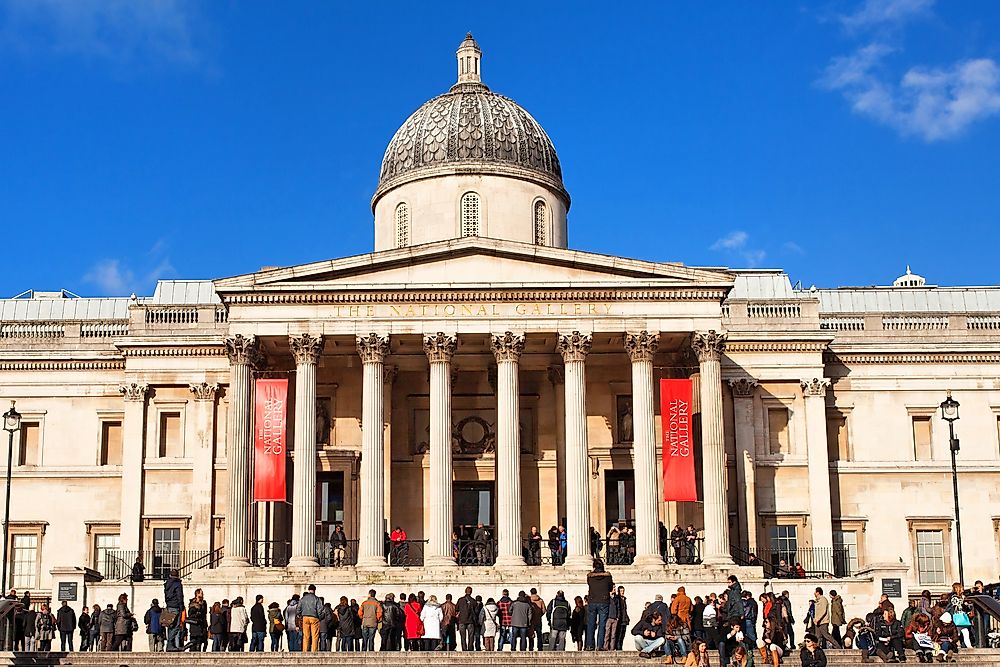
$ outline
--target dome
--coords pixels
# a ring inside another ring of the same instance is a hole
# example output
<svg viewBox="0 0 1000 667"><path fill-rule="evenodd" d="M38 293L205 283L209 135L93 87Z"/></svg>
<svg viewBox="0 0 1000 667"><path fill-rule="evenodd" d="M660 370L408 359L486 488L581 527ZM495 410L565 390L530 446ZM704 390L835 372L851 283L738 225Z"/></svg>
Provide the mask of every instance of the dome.
<svg viewBox="0 0 1000 667"><path fill-rule="evenodd" d="M469 33L459 49L459 80L449 91L428 101L407 118L388 144L381 166L379 185L373 199L373 206L385 192L406 182L451 173L469 173L495 174L536 181L553 189L569 200L563 184L559 160L551 140L536 120L512 99L493 92L480 81L479 63L481 52Z"/></svg>

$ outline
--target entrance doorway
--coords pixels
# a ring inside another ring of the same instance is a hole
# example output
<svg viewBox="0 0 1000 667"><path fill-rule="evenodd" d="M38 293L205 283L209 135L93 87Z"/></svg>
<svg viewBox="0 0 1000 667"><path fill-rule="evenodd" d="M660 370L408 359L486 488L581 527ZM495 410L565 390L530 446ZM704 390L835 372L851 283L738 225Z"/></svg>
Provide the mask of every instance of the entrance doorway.
<svg viewBox="0 0 1000 667"><path fill-rule="evenodd" d="M605 510L606 522L604 528L605 536L611 525L635 527L635 486L633 470L607 470L605 474Z"/></svg>
<svg viewBox="0 0 1000 667"><path fill-rule="evenodd" d="M492 536L494 532L495 510L495 483L488 482L453 482L453 523L459 540L471 540L479 523L483 524Z"/></svg>

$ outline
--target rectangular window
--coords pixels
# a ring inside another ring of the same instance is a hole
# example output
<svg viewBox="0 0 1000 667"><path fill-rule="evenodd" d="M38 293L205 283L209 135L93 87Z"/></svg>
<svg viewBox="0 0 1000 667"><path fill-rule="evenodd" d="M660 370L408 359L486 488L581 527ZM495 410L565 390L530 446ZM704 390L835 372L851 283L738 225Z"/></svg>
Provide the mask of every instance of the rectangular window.
<svg viewBox="0 0 1000 667"><path fill-rule="evenodd" d="M343 524L345 517L344 472L321 472L317 474L316 493L316 521L317 539L321 541L328 541L333 533L337 524Z"/></svg>
<svg viewBox="0 0 1000 667"><path fill-rule="evenodd" d="M834 552L834 574L838 577L848 577L859 571L857 532L852 530L834 530L832 535Z"/></svg>
<svg viewBox="0 0 1000 667"><path fill-rule="evenodd" d="M159 415L159 431L158 454L159 458L174 458L183 456L183 452L181 428L181 416L179 412L161 412Z"/></svg>
<svg viewBox="0 0 1000 667"><path fill-rule="evenodd" d="M122 425L121 421L101 421L101 440L100 465L121 465L122 459Z"/></svg>
<svg viewBox="0 0 1000 667"><path fill-rule="evenodd" d="M165 579L171 569L178 568L180 564L180 528L153 528L153 577Z"/></svg>
<svg viewBox="0 0 1000 667"><path fill-rule="evenodd" d="M31 590L37 588L38 552L38 534L13 534L11 538L12 551L11 556L11 578L10 587L18 590L25 589Z"/></svg>
<svg viewBox="0 0 1000 667"><path fill-rule="evenodd" d="M769 451L770 454L781 454L790 452L789 443L789 410L783 408L770 408L767 410Z"/></svg>
<svg viewBox="0 0 1000 667"><path fill-rule="evenodd" d="M914 451L914 459L918 461L931 460L931 416L921 416L912 416L912 427Z"/></svg>
<svg viewBox="0 0 1000 667"><path fill-rule="evenodd" d="M828 451L830 461L845 461L850 460L850 454L848 444L847 418L843 415L828 416L827 425Z"/></svg>
<svg viewBox="0 0 1000 667"><path fill-rule="evenodd" d="M797 525L776 525L770 527L770 562L775 567L784 565L793 566L797 561Z"/></svg>
<svg viewBox="0 0 1000 667"><path fill-rule="evenodd" d="M119 549L120 537L118 534L96 534L94 537L94 569L106 576L111 573L117 573L123 569L122 563L119 562L120 558L114 553Z"/></svg>
<svg viewBox="0 0 1000 667"><path fill-rule="evenodd" d="M19 448L17 452L17 465L26 466L34 466L39 464L40 460L40 440L41 426L39 422L22 422L19 437Z"/></svg>
<svg viewBox="0 0 1000 667"><path fill-rule="evenodd" d="M916 536L918 581L920 585L940 585L945 583L945 568L943 534L942 530L917 530Z"/></svg>

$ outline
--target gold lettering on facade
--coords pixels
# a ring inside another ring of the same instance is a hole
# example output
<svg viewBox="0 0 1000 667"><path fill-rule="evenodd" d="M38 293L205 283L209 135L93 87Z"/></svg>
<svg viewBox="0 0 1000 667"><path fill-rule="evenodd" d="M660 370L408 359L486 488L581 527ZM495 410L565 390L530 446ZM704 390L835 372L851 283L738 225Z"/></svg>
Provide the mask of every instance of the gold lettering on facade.
<svg viewBox="0 0 1000 667"><path fill-rule="evenodd" d="M594 317L612 315L612 304L608 303L476 303L454 304L411 304L407 305L393 304L330 305L337 318L422 318L445 317L451 318L544 317L576 317L587 316Z"/></svg>

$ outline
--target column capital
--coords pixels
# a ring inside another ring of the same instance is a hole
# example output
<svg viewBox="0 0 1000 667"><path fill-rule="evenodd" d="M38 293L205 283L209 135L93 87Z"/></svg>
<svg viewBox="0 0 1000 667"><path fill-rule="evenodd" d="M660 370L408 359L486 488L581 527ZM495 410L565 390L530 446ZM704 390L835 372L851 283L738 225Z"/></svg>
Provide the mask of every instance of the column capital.
<svg viewBox="0 0 1000 667"><path fill-rule="evenodd" d="M212 383L202 382L202 383L189 384L189 389L194 395L196 401L214 401L220 386L216 383Z"/></svg>
<svg viewBox="0 0 1000 667"><path fill-rule="evenodd" d="M706 333L698 332L693 333L691 345L693 350L697 355L700 363L708 361L720 361L722 352L724 351L727 337L726 333L719 333L714 330L710 330Z"/></svg>
<svg viewBox="0 0 1000 667"><path fill-rule="evenodd" d="M551 365L547 369L547 376L550 383L554 385L561 385L565 383L565 375L563 366Z"/></svg>
<svg viewBox="0 0 1000 667"><path fill-rule="evenodd" d="M224 341L227 355L231 365L243 364L248 365L257 365L260 361L262 357L259 347L259 342L254 335L246 336L240 334L226 337Z"/></svg>
<svg viewBox="0 0 1000 667"><path fill-rule="evenodd" d="M504 334L491 336L491 349L497 362L506 361L512 361L517 362L524 349L524 336L513 333L507 330Z"/></svg>
<svg viewBox="0 0 1000 667"><path fill-rule="evenodd" d="M431 363L440 362L450 362L457 349L458 342L456 337L442 332L437 332L436 334L425 336L423 346L424 351Z"/></svg>
<svg viewBox="0 0 1000 667"><path fill-rule="evenodd" d="M563 358L564 362L579 361L584 361L592 346L592 336L588 334L582 334L578 331L574 331L570 334L558 336L557 349Z"/></svg>
<svg viewBox="0 0 1000 667"><path fill-rule="evenodd" d="M758 385L758 381L751 377L742 377L728 380L734 396L747 398L752 397Z"/></svg>
<svg viewBox="0 0 1000 667"><path fill-rule="evenodd" d="M306 333L299 335L289 335L289 344L296 364L316 364L324 348L324 339L322 335L317 336Z"/></svg>
<svg viewBox="0 0 1000 667"><path fill-rule="evenodd" d="M137 402L146 400L149 389L148 383L138 383L134 382L132 383L124 384L119 387L120 393L124 396L124 400Z"/></svg>
<svg viewBox="0 0 1000 667"><path fill-rule="evenodd" d="M651 333L644 330L636 334L626 333L624 337L624 347L632 362L647 361L651 361L658 348L658 343L659 333Z"/></svg>
<svg viewBox="0 0 1000 667"><path fill-rule="evenodd" d="M390 350L389 337L380 335L374 331L365 336L358 336L356 340L357 351L363 363L382 363L388 355Z"/></svg>
<svg viewBox="0 0 1000 667"><path fill-rule="evenodd" d="M826 391L832 382L826 378L813 378L811 379L804 379L800 381L800 385L802 388L804 396L818 396L822 397L826 395Z"/></svg>

